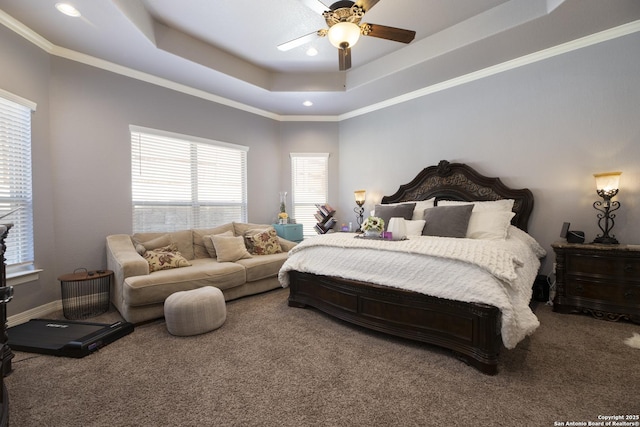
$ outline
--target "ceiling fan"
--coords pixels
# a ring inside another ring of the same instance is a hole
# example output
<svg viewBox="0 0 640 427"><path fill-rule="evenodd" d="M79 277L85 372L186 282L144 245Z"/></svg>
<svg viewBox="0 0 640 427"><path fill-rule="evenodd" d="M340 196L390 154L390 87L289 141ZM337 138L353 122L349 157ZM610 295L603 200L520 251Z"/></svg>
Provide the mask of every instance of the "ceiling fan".
<svg viewBox="0 0 640 427"><path fill-rule="evenodd" d="M332 45L338 48L339 58L339 69L343 71L351 68L351 49L356 43L361 35L380 38L409 44L415 37L415 31L407 30L375 24L360 23L365 13L375 6L380 0L336 1L326 11L326 6L318 0L300 0L313 10L322 14L329 28L316 31L279 45L278 50L286 51L302 45L313 40L318 37L328 37Z"/></svg>

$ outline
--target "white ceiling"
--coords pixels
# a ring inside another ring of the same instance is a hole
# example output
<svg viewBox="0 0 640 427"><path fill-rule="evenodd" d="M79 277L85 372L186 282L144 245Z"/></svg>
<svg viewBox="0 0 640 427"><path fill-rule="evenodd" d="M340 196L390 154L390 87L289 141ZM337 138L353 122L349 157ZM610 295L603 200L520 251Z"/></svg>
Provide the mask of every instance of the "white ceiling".
<svg viewBox="0 0 640 427"><path fill-rule="evenodd" d="M352 49L353 67L346 72L338 72L338 54L325 37L284 53L275 46L327 26L323 17L308 6L309 0L67 0L83 14L79 19L60 14L54 6L59 0L0 0L0 22L33 41L53 54L130 75L262 114L283 117L304 115L339 117L419 91L546 49L640 20L640 0L382 0L364 15L363 22L415 30L416 38L410 45L364 36ZM311 45L318 50L318 56L310 57L304 53ZM301 105L306 99L314 103L310 108Z"/></svg>

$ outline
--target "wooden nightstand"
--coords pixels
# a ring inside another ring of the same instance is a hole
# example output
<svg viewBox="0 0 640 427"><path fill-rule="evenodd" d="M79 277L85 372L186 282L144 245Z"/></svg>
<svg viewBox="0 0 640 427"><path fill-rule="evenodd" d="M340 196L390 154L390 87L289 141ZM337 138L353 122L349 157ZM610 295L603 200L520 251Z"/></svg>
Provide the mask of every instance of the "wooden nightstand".
<svg viewBox="0 0 640 427"><path fill-rule="evenodd" d="M272 224L279 236L287 240L292 241L298 243L303 240L303 224Z"/></svg>
<svg viewBox="0 0 640 427"><path fill-rule="evenodd" d="M579 312L591 314L595 318L616 321L623 318L640 324L640 245L571 244L557 241L552 246L556 254L556 276L557 286L553 310L560 313Z"/></svg>

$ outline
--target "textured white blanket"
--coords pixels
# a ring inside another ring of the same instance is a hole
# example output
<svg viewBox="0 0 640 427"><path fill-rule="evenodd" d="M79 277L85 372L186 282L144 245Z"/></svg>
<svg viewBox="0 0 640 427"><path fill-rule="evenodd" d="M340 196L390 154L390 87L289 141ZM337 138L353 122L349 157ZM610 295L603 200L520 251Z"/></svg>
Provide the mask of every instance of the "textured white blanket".
<svg viewBox="0 0 640 427"><path fill-rule="evenodd" d="M539 326L539 322L528 306L532 291L531 287L540 265L538 257L544 256L545 252L532 237L512 226L507 239L499 242L468 239L458 239L420 236L404 241L386 241L358 239L349 233L335 233L306 239L290 251L288 259L280 270L279 279L284 288L288 285L288 272L293 270L357 280L411 290L438 297L469 302L478 302L492 305L501 309L502 319L501 333L505 347L512 348Z"/></svg>

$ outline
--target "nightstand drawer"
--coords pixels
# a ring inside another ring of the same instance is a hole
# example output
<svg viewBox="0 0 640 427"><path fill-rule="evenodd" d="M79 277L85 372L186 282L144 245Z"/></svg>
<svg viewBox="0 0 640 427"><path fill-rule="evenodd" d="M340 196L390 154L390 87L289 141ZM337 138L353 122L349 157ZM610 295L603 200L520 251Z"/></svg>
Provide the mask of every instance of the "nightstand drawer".
<svg viewBox="0 0 640 427"><path fill-rule="evenodd" d="M578 278L567 278L565 285L565 293L567 297L575 297L602 302L606 301L608 303L623 306L636 306L640 305L640 286L609 284L601 282L577 279Z"/></svg>
<svg viewBox="0 0 640 427"><path fill-rule="evenodd" d="M575 312L591 314L594 318L614 321L622 319L640 323L640 245L571 244L563 242L555 242L552 246L556 254L556 291L553 308L554 312L567 313Z"/></svg>
<svg viewBox="0 0 640 427"><path fill-rule="evenodd" d="M633 281L640 281L640 258L611 257L575 254L568 254L566 257L566 271L567 275L593 276L601 278L608 277L620 280Z"/></svg>

